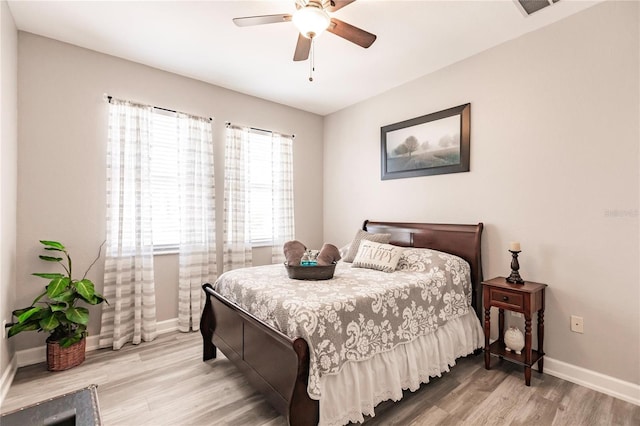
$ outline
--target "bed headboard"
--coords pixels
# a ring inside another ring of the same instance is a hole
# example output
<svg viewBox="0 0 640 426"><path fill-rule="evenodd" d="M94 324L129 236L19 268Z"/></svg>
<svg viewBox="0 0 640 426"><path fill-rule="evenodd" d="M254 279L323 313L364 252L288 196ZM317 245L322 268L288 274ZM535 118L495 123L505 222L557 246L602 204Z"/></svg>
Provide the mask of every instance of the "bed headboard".
<svg viewBox="0 0 640 426"><path fill-rule="evenodd" d="M475 225L457 224L402 223L398 222L377 222L365 220L363 230L374 233L387 233L391 234L390 244L406 247L428 248L453 254L462 258L469 263L471 270L471 278L473 289L472 302L477 315L482 320L483 316L482 309L482 288L481 237L484 223L479 223Z"/></svg>

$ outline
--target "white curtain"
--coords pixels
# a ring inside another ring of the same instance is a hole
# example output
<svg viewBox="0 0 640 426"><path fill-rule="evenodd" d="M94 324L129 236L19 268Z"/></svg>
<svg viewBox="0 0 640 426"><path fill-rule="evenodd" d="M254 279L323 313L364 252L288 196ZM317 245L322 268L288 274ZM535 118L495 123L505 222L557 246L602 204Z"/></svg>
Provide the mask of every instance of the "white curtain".
<svg viewBox="0 0 640 426"><path fill-rule="evenodd" d="M293 142L292 137L274 133L272 136L272 186L273 208L273 226L272 263L283 263L285 259L283 251L283 246L285 242L294 239L294 210L293 187Z"/></svg>
<svg viewBox="0 0 640 426"><path fill-rule="evenodd" d="M178 330L185 332L199 329L200 316L204 306L204 293L201 287L202 283L215 281L217 270L216 264L215 217L214 160L211 124L209 119L201 118L178 114L179 154L180 229L179 262L179 315Z"/></svg>
<svg viewBox="0 0 640 426"><path fill-rule="evenodd" d="M250 187L249 148L249 132L247 128L227 127L226 132L225 157L225 172L224 203L225 207L224 232L224 271L252 266L252 247L251 243L249 191Z"/></svg>
<svg viewBox="0 0 640 426"><path fill-rule="evenodd" d="M249 194L251 189L251 171L250 163L252 146L256 146L258 137L252 142L252 130L244 127L228 126L226 134L225 159L225 178L224 271L252 266L252 253L251 224L252 210L257 206L252 206ZM263 159L270 162L271 178L269 183L271 187L272 229L271 253L272 263L284 262L283 245L286 241L294 239L293 165L292 137L271 133L269 155ZM264 144L264 132L260 132L262 136L259 141Z"/></svg>
<svg viewBox="0 0 640 426"><path fill-rule="evenodd" d="M109 105L109 117L107 163L107 222L106 253L103 294L110 304L102 304L102 317L99 346L119 349L127 342L138 343L156 338L156 318L151 217L150 167L149 162L152 107L112 99Z"/></svg>

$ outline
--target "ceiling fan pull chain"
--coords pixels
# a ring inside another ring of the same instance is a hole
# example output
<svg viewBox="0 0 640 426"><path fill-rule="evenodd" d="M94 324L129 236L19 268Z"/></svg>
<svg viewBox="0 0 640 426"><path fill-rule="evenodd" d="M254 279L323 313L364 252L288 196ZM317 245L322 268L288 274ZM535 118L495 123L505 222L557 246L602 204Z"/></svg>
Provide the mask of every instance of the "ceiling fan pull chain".
<svg viewBox="0 0 640 426"><path fill-rule="evenodd" d="M311 38L310 59L310 68L309 81L313 83L313 72L315 71L314 60L314 53L315 51L314 46L315 42L314 44L315 36Z"/></svg>

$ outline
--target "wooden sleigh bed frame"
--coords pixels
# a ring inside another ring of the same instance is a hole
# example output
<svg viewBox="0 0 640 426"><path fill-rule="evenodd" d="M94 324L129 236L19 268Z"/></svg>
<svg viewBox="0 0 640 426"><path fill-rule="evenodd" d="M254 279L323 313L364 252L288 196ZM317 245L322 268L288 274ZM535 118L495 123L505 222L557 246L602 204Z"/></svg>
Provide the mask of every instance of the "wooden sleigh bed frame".
<svg viewBox="0 0 640 426"><path fill-rule="evenodd" d="M291 425L317 425L319 421L319 401L311 399L307 392L309 368L309 347L303 338L293 339L274 329L216 292L211 284L207 283L202 286L206 296L206 302L199 327L203 338L203 361L215 358L218 347L229 360L241 370L251 384L264 395L268 402L280 413L286 417ZM465 259L470 265L473 294L473 306L478 317L482 319L482 293L481 236L484 224L470 225L382 222L364 221L363 230L374 233L391 233L391 244L406 247L429 248L453 254Z"/></svg>

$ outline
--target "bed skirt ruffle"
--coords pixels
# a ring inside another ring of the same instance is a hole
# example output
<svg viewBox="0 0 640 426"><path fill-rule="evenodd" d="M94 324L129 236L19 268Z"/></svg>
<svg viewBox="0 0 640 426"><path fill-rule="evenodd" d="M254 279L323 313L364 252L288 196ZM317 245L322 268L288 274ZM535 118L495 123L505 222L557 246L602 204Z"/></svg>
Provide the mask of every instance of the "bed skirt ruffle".
<svg viewBox="0 0 640 426"><path fill-rule="evenodd" d="M390 351L379 354L367 360L356 362L347 362L338 374L322 376L320 380L322 395L320 402L320 425L324 426L343 425L349 422L364 422L364 415L375 416L374 407L381 402L390 399L397 401L401 399L403 389L417 390L421 383L428 383L431 377L438 377L454 365L457 358L464 356L483 346L483 330L475 313L472 311L462 317L452 320L431 334L420 337L410 343L400 345Z"/></svg>

